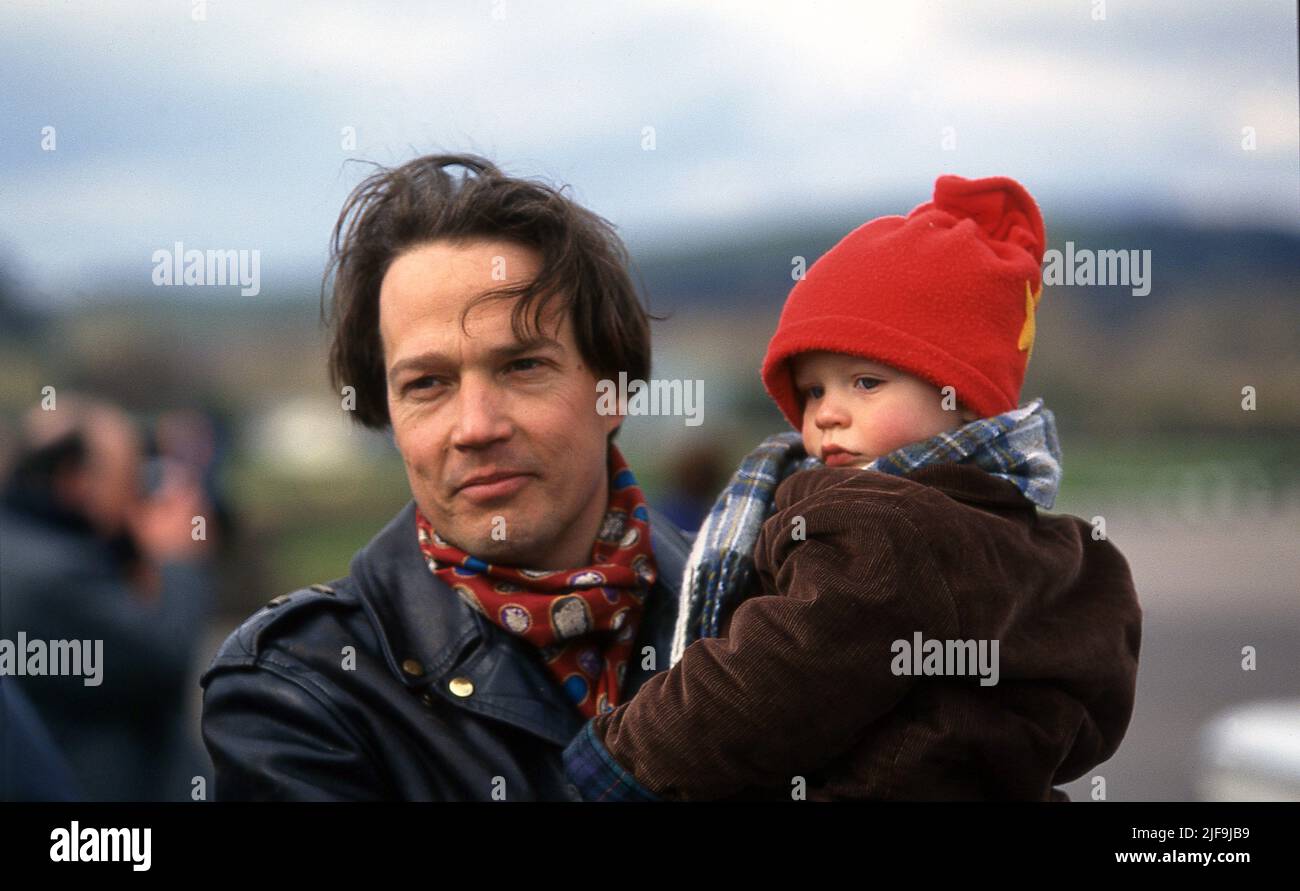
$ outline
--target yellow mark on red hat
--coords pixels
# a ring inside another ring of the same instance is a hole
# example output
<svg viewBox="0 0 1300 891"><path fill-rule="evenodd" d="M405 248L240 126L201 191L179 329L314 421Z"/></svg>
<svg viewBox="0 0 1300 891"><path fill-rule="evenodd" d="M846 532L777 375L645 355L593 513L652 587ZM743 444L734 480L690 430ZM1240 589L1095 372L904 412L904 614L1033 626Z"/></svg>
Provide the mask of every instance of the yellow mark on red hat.
<svg viewBox="0 0 1300 891"><path fill-rule="evenodd" d="M1019 336L1018 344L1019 350L1028 350L1027 363L1031 357L1036 333L1035 316L1037 307L1041 299L1043 285L1040 283L1037 292L1030 292L1030 281L1026 279L1026 318Z"/></svg>

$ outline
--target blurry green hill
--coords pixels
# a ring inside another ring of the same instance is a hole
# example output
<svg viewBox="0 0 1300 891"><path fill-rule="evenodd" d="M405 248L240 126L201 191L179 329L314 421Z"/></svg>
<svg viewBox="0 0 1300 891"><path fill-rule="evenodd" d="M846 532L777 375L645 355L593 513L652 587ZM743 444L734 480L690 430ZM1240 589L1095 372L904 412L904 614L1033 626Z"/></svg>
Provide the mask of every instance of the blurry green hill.
<svg viewBox="0 0 1300 891"><path fill-rule="evenodd" d="M1264 230L1196 228L1130 221L1118 224L1072 223L1049 228L1049 248L1064 251L1068 241L1078 249L1107 250L1150 250L1155 272L1151 294L1135 299L1126 288L1101 287L1085 289L1102 322L1120 326L1145 310L1182 297L1197 286L1232 295L1242 281L1250 281L1257 291L1285 294L1300 301L1300 234ZM657 309L676 309L706 305L718 309L745 309L772 305L778 308L792 284L791 273L793 257L805 257L808 266L863 220L841 217L833 221L795 228L772 226L729 237L715 236L701 243L676 245L647 255L637 264ZM1251 292L1241 292L1239 299L1248 304L1255 297Z"/></svg>

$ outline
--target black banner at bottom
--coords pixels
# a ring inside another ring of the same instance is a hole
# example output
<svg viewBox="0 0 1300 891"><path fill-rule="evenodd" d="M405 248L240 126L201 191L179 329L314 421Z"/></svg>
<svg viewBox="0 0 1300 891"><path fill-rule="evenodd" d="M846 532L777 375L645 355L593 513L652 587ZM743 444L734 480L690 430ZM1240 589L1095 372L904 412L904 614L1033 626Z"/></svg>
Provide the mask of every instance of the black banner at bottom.
<svg viewBox="0 0 1300 891"><path fill-rule="evenodd" d="M1288 865L1295 849L1296 804L1120 803L1022 804L920 803L661 804L657 805L543 804L501 802L485 804L95 804L0 804L0 848L10 870L125 877L147 874L181 878L336 878L350 870L410 868L435 878L454 868L461 882L477 869L490 879L611 868L624 875L706 860L722 868L782 865L797 869L842 864L850 868L907 867L933 872L993 870L997 875L1038 874L1042 868L1071 870L1196 869L1224 878L1241 868Z"/></svg>

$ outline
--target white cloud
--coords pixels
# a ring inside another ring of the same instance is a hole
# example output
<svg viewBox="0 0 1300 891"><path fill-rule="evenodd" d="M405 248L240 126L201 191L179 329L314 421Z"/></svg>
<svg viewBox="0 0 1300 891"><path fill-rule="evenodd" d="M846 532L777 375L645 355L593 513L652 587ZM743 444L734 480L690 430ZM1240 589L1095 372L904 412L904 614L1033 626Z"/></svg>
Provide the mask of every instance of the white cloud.
<svg viewBox="0 0 1300 891"><path fill-rule="evenodd" d="M210 232L316 257L345 190L364 172L341 164L351 154L393 164L430 149L481 150L523 173L564 177L598 211L636 230L673 229L787 209L798 213L883 192L914 193L919 204L936 172L1009 173L1052 192L1056 204L1163 201L1194 187L1197 196L1168 205L1190 216L1261 214L1297 228L1295 52L1276 33L1294 27L1294 10L1278 3L1253 7L1110 2L1106 23L1089 20L1090 4L952 3L541 3L493 0L463 4L240 3L209 0L206 22L191 21L189 2L0 6L0 48L13 68L15 89L0 98L0 120L15 131L0 143L6 201L21 210L22 225L0 224L36 274L54 279L81 265L119 261L123 245L162 232ZM39 152L35 132L56 119L62 139L57 162ZM1234 148L1243 125L1256 126L1260 149L1248 159ZM958 152L939 151L939 128L958 127ZM341 150L339 128L357 127L358 151ZM640 150L641 127L656 127L656 152Z"/></svg>

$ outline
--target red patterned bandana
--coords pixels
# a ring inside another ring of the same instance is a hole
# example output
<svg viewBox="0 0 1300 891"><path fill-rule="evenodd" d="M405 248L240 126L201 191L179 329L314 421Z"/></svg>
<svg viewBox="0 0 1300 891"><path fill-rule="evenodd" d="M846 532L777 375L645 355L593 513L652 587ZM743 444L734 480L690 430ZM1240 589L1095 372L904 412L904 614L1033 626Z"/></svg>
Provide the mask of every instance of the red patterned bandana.
<svg viewBox="0 0 1300 891"><path fill-rule="evenodd" d="M610 502L594 544L591 565L565 570L532 570L485 563L443 540L417 508L416 517L420 547L432 572L471 606L497 625L537 646L545 663L576 707L587 719L617 707L646 593L657 577L650 537L649 518L644 496L620 452L611 444L609 452Z"/></svg>

